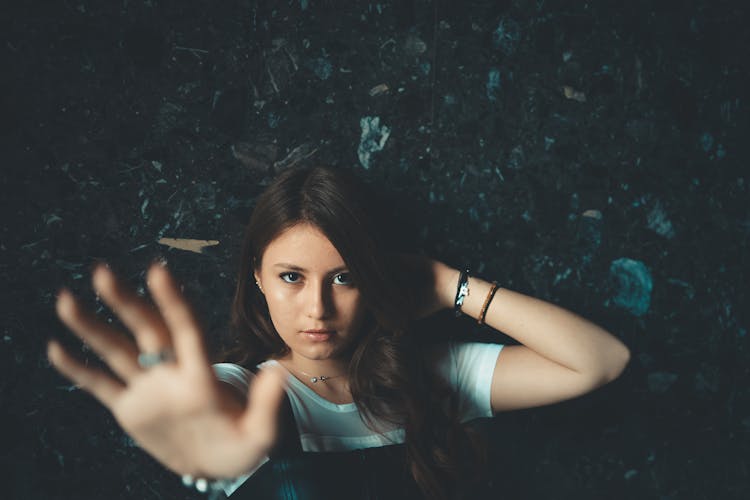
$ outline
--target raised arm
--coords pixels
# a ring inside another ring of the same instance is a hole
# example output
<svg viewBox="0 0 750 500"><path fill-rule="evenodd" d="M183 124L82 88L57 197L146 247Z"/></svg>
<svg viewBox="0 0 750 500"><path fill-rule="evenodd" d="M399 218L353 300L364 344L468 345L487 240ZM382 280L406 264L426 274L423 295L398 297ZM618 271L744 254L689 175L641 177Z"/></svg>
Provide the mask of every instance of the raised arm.
<svg viewBox="0 0 750 500"><path fill-rule="evenodd" d="M505 346L500 354L494 371L491 392L491 405L495 412L546 405L582 395L617 378L622 373L630 358L630 352L622 342L601 327L559 306L504 288L499 288L485 313L485 324L508 335L523 345ZM436 300L440 307L452 309L461 272L440 262L432 261L436 290ZM462 311L473 318L478 319L485 300L492 287L491 283L472 276L469 280L469 295L464 299Z"/></svg>

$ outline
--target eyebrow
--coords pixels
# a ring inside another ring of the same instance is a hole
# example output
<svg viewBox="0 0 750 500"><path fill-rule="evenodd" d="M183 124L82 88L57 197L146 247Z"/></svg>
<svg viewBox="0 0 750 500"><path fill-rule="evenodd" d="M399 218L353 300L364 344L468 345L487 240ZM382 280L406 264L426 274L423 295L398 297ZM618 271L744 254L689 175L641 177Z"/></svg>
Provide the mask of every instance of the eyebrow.
<svg viewBox="0 0 750 500"><path fill-rule="evenodd" d="M307 270L303 268L293 264L285 263L276 263L273 267L288 269L295 271L303 272L307 272ZM333 274L348 269L348 267L344 265L345 266L340 266L332 269L328 271L328 274Z"/></svg>

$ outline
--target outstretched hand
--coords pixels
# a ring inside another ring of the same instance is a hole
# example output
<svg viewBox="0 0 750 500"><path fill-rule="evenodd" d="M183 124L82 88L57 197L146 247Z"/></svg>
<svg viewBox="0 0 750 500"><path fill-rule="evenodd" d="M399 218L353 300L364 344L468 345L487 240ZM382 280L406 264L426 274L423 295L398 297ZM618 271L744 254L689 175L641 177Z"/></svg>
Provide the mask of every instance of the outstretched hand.
<svg viewBox="0 0 750 500"><path fill-rule="evenodd" d="M257 466L269 451L276 438L278 411L284 394L282 376L266 369L256 377L250 388L246 404L222 389L210 366L201 330L193 313L164 264L153 264L147 273L147 284L155 303L155 307L119 281L112 271L100 264L93 272L93 288L132 333L132 338L113 327L79 304L69 291L64 290L59 294L56 307L59 318L101 357L115 376L99 369L86 366L72 356L56 341L49 341L48 356L55 368L77 385L93 395L112 412L118 422L137 444L165 466L177 473L220 478L236 477ZM157 353L165 350L174 352L174 359L149 368L140 367L138 353Z"/></svg>

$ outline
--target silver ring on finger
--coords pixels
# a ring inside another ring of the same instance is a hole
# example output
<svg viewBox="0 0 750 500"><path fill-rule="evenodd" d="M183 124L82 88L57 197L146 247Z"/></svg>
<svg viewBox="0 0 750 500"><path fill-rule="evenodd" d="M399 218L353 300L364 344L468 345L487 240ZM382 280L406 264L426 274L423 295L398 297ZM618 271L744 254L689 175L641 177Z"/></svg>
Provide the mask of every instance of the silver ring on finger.
<svg viewBox="0 0 750 500"><path fill-rule="evenodd" d="M157 352L147 353L139 353L137 360L140 367L146 369L151 368L160 364L168 362L172 362L176 360L174 351L170 348L164 348Z"/></svg>

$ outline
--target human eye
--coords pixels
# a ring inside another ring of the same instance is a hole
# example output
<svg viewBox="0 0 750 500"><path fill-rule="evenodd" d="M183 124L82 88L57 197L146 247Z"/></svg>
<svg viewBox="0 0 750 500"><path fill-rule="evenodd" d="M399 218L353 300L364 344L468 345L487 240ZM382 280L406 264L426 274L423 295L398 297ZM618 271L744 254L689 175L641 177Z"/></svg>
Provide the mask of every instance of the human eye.
<svg viewBox="0 0 750 500"><path fill-rule="evenodd" d="M294 283L298 282L299 278L299 273L293 272L286 272L279 275L279 276L284 282L289 283Z"/></svg>
<svg viewBox="0 0 750 500"><path fill-rule="evenodd" d="M334 279L334 283L341 285L353 285L352 279L351 278L350 273L341 273L337 275L336 275Z"/></svg>

